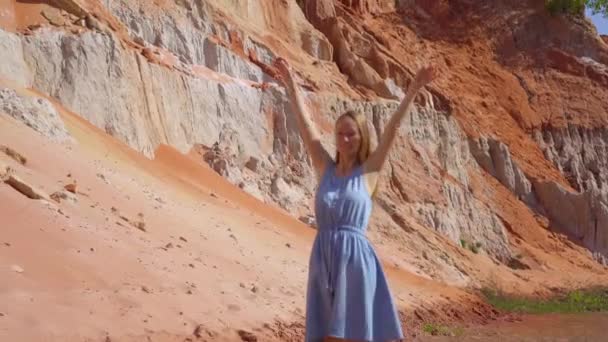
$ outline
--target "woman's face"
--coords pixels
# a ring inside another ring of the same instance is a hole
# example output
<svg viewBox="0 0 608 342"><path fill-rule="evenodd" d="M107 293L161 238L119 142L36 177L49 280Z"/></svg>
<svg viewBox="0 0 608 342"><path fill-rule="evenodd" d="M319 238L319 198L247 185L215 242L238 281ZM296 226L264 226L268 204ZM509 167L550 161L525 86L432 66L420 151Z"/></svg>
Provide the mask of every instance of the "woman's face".
<svg viewBox="0 0 608 342"><path fill-rule="evenodd" d="M353 158L357 156L361 142L361 136L358 127L356 123L352 118L348 116L344 116L336 122L336 143L337 149L339 154L345 156L349 156L349 158Z"/></svg>

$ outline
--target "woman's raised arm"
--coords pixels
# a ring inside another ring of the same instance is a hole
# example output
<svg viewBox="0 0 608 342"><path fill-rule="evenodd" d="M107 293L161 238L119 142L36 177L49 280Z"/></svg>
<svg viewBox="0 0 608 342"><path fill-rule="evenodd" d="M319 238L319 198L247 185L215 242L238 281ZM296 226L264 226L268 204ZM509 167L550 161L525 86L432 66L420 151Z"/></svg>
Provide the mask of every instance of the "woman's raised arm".
<svg viewBox="0 0 608 342"><path fill-rule="evenodd" d="M319 177L322 175L328 162L332 159L323 146L320 139L320 135L312 120L301 95L288 64L283 58L277 58L273 64L278 70L286 88L294 111L296 115L297 122L301 136L308 152L311 157L313 165Z"/></svg>

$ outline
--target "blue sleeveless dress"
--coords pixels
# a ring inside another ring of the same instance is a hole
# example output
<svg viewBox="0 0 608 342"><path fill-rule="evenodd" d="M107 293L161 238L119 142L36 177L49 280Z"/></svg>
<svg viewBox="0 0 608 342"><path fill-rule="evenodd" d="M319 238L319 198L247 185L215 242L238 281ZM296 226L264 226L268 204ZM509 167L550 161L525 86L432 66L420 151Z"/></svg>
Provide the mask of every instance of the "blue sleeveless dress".
<svg viewBox="0 0 608 342"><path fill-rule="evenodd" d="M361 165L354 169L349 176L343 177L336 175L336 163L330 162L326 169L318 187L315 200L315 211L318 229L311 252L308 277L306 323L306 342L317 342L328 336L359 341L391 341L404 339L398 315L382 267L371 245L365 236L372 209L372 201L365 184Z"/></svg>

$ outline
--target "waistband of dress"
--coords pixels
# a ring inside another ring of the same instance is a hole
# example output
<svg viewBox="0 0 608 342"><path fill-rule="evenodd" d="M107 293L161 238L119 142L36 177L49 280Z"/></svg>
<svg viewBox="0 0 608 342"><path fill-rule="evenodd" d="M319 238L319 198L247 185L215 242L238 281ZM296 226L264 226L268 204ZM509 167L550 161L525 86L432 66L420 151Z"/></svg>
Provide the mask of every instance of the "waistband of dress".
<svg viewBox="0 0 608 342"><path fill-rule="evenodd" d="M318 233L329 233L344 232L353 233L365 237L365 232L363 229L353 226L345 225L341 225L339 226L335 226L331 228L327 229L319 229Z"/></svg>

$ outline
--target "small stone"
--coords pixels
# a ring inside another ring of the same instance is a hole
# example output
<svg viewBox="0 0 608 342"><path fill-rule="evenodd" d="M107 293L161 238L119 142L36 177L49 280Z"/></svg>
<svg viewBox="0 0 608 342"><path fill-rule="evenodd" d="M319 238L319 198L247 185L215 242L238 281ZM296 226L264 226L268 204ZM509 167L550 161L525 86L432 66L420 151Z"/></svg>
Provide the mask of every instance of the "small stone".
<svg viewBox="0 0 608 342"><path fill-rule="evenodd" d="M251 290L253 293L257 293L258 292L258 288L254 285L251 289Z"/></svg>
<svg viewBox="0 0 608 342"><path fill-rule="evenodd" d="M5 183L9 185L14 189L29 198L38 200L41 199L47 199L49 198L47 194L40 190L27 183L14 175L8 175L7 180L6 178Z"/></svg>
<svg viewBox="0 0 608 342"><path fill-rule="evenodd" d="M11 245L10 243L6 242L3 244L8 247L12 246Z"/></svg>
<svg viewBox="0 0 608 342"><path fill-rule="evenodd" d="M136 222L135 225L136 228L144 232L146 232L147 231L145 227L145 223L143 222Z"/></svg>
<svg viewBox="0 0 608 342"><path fill-rule="evenodd" d="M185 240L185 238L180 236L179 239L184 242L188 242L186 238Z"/></svg>
<svg viewBox="0 0 608 342"><path fill-rule="evenodd" d="M21 267L17 265L12 265L11 268L14 272L21 273L25 272L23 271L25 270Z"/></svg>
<svg viewBox="0 0 608 342"><path fill-rule="evenodd" d="M60 204L62 200L66 200L71 203L75 205L78 201L78 199L73 193L66 191L57 191L50 196L51 199Z"/></svg>
<svg viewBox="0 0 608 342"><path fill-rule="evenodd" d="M248 161L246 162L245 167L255 172L257 172L260 160L254 157L250 157Z"/></svg>
<svg viewBox="0 0 608 342"><path fill-rule="evenodd" d="M76 187L77 187L75 183L71 183L64 186L64 189L70 192L75 194L76 192Z"/></svg>
<svg viewBox="0 0 608 342"><path fill-rule="evenodd" d="M149 290L146 286L142 286L141 288L143 292L147 293L151 293L150 288Z"/></svg>
<svg viewBox="0 0 608 342"><path fill-rule="evenodd" d="M172 243L169 243L165 245L165 248L169 249L174 247Z"/></svg>
<svg viewBox="0 0 608 342"><path fill-rule="evenodd" d="M243 330L238 330L238 334L240 337L242 341L249 342L257 342L258 339L257 338L253 333Z"/></svg>
<svg viewBox="0 0 608 342"><path fill-rule="evenodd" d="M291 248L291 244L289 243L284 244L287 246L285 247Z"/></svg>
<svg viewBox="0 0 608 342"><path fill-rule="evenodd" d="M95 250L95 249L91 247L90 250L92 252L96 251Z"/></svg>
<svg viewBox="0 0 608 342"><path fill-rule="evenodd" d="M198 338L202 338L203 337L203 333L205 330L204 326L201 324L199 324L195 329L193 333L194 336Z"/></svg>
<svg viewBox="0 0 608 342"><path fill-rule="evenodd" d="M194 268L195 268L195 265L191 263L190 262L189 267Z"/></svg>
<svg viewBox="0 0 608 342"><path fill-rule="evenodd" d="M13 149L10 147L2 145L0 145L0 151L2 152L13 159L18 162L22 165L24 165L27 163L27 159L18 152Z"/></svg>

